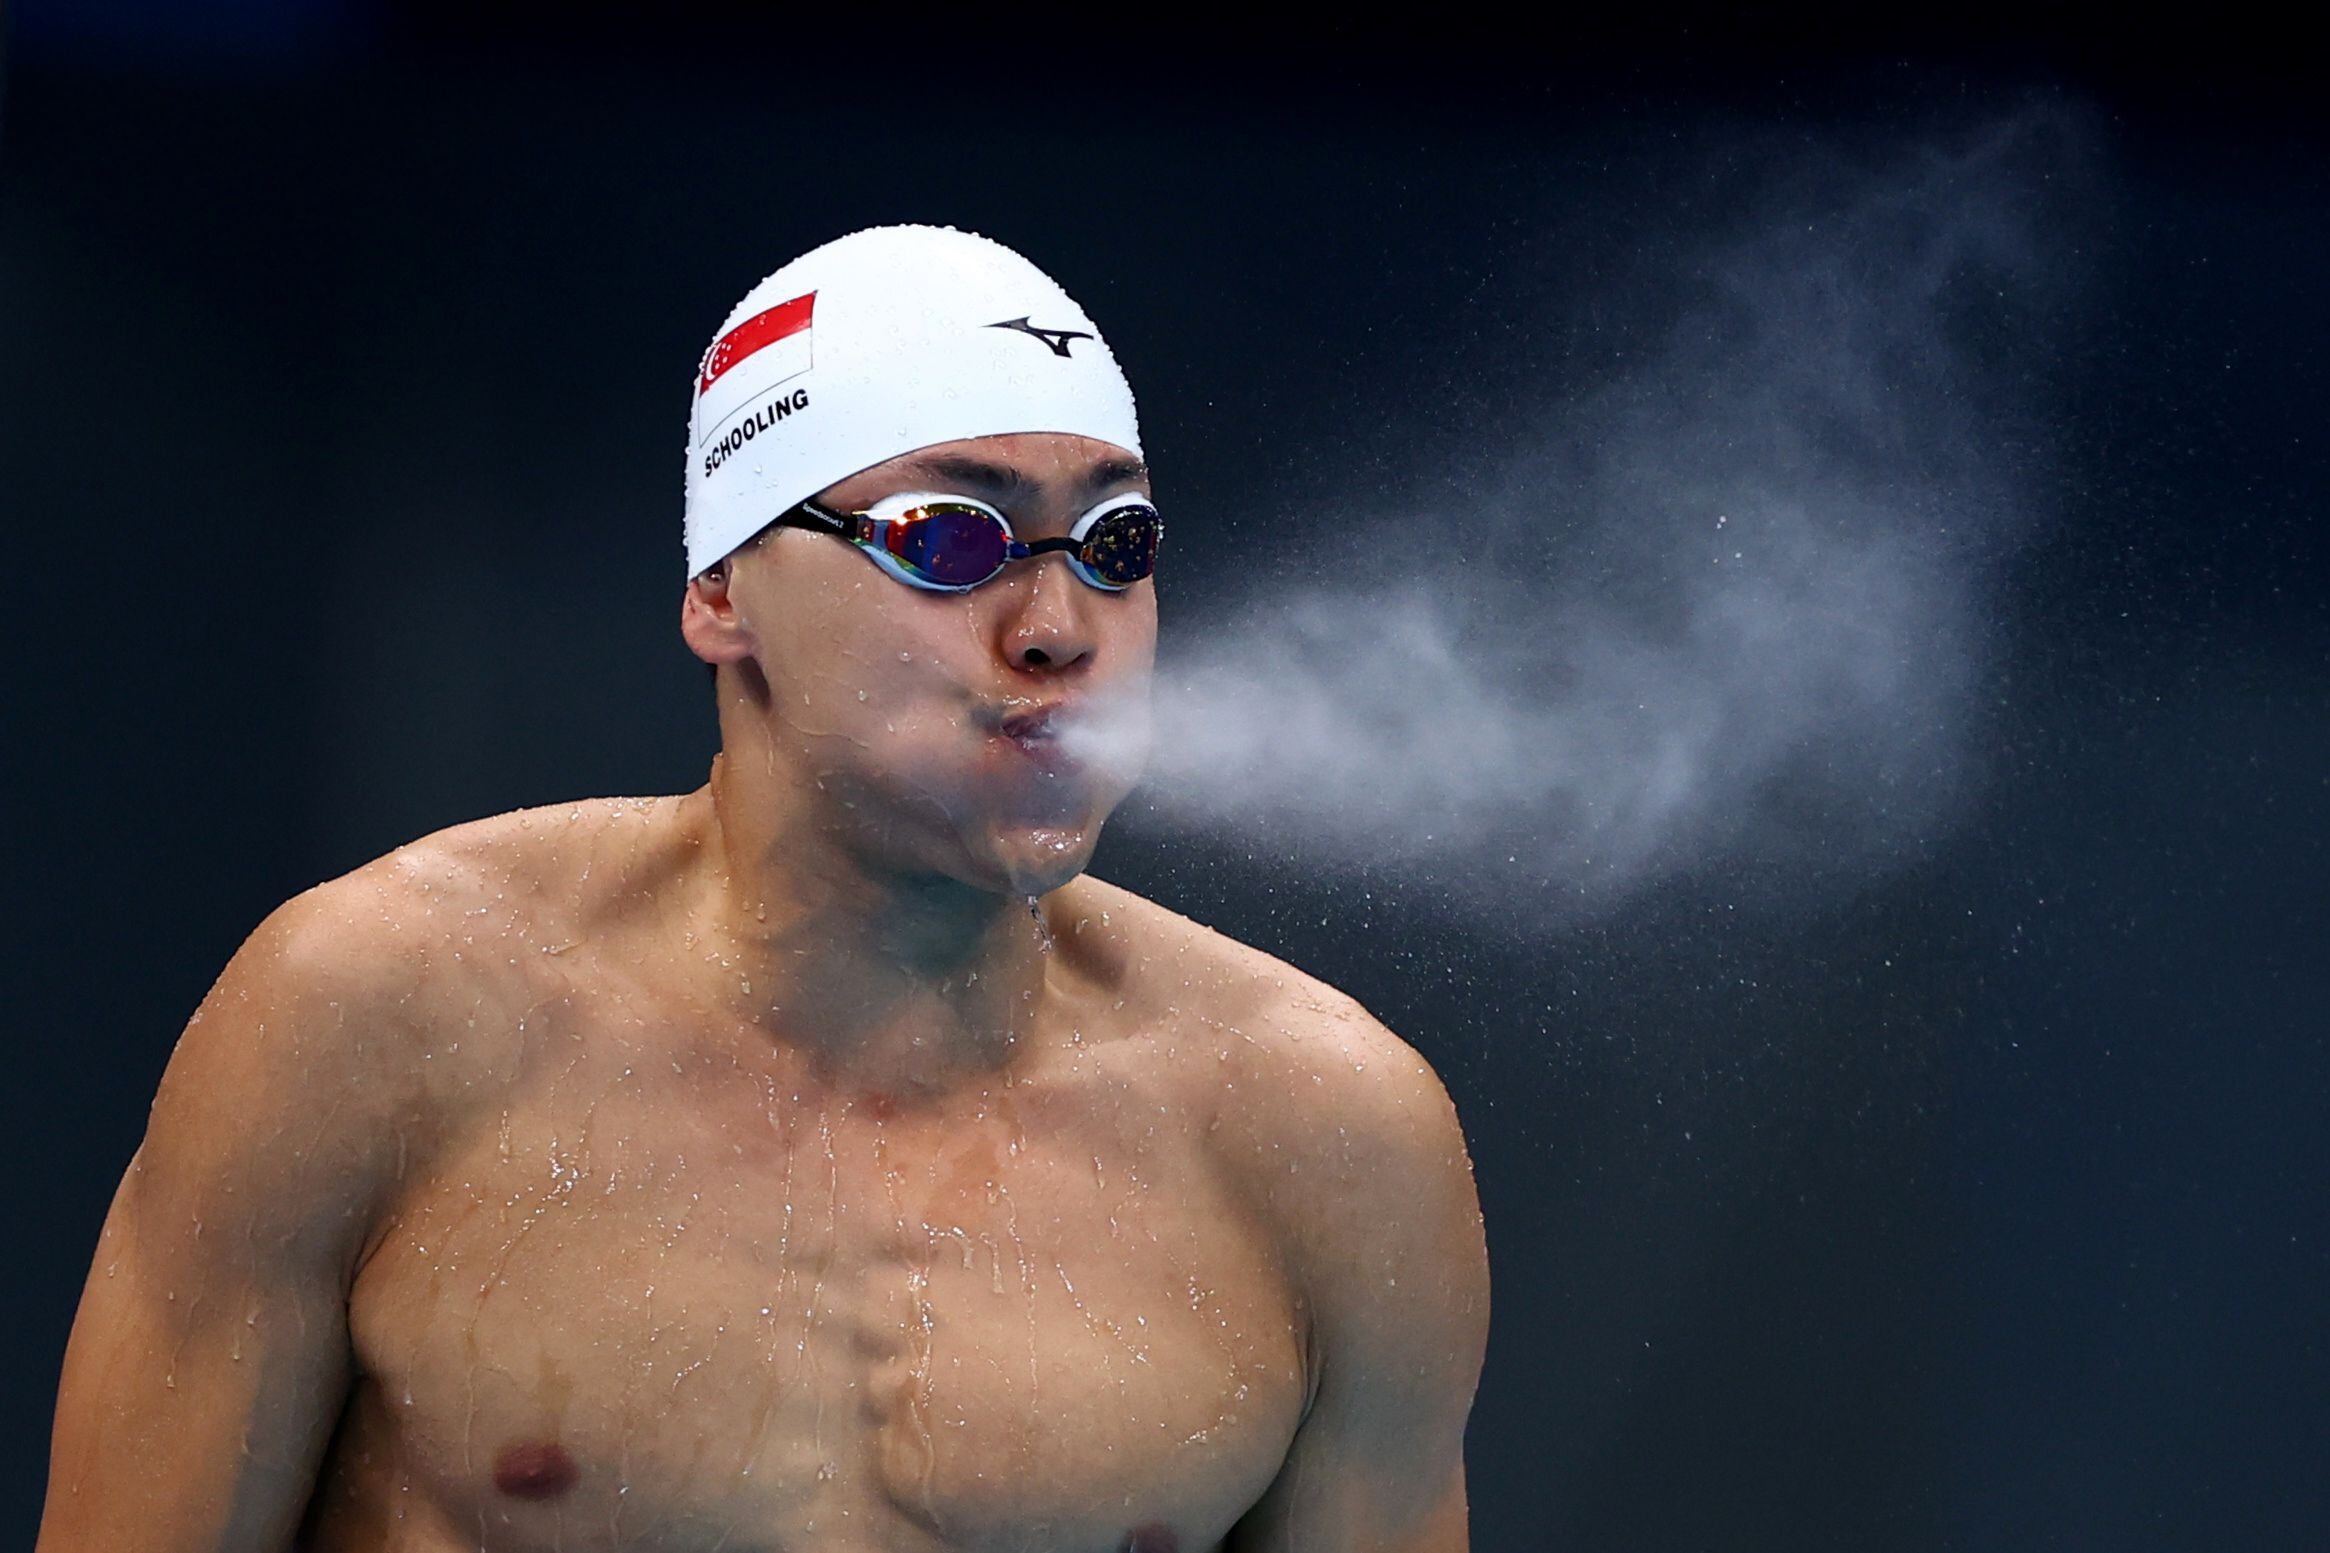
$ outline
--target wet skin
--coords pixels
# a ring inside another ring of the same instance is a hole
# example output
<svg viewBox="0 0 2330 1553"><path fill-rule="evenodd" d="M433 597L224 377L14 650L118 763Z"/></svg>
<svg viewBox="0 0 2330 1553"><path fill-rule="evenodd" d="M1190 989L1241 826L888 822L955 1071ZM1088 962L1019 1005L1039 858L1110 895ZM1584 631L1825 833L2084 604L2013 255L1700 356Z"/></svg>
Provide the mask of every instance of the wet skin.
<svg viewBox="0 0 2330 1553"><path fill-rule="evenodd" d="M186 1031L106 1225L67 1359L42 1549L316 1549L1002 1549L1097 1553L1444 1551L1465 1545L1459 1442L1486 1331L1485 1262L1463 1141L1438 1082L1414 1053L1335 990L1080 871L1128 774L1063 769L994 730L996 706L1141 689L1155 632L1154 598L1094 594L1052 556L969 596L915 595L824 535L769 537L688 600L690 645L722 666L723 755L695 794L550 806L445 830L285 904L245 944ZM1065 531L1110 450L1072 438L956 444L1025 479L1023 535Z"/></svg>

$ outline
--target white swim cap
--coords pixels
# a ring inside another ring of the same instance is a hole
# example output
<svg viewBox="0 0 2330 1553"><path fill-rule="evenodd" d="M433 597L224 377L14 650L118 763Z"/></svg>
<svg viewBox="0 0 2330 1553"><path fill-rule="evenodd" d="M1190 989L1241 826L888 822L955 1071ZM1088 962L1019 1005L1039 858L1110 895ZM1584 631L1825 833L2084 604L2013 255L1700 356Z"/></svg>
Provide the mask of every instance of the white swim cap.
<svg viewBox="0 0 2330 1553"><path fill-rule="evenodd" d="M696 374L690 428L685 517L687 575L692 579L796 504L852 474L913 450L959 439L1018 432L1072 433L1106 441L1140 457L1136 412L1129 385L1091 320L1055 282L1017 253L988 239L947 227L893 226L865 229L827 243L768 275L734 308Z"/></svg>

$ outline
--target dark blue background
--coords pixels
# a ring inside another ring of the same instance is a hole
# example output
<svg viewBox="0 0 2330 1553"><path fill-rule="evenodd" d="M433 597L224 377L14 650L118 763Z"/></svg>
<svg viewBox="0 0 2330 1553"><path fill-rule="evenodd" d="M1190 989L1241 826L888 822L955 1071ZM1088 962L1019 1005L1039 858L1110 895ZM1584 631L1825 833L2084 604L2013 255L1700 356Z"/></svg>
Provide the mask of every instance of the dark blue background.
<svg viewBox="0 0 2330 1553"><path fill-rule="evenodd" d="M1137 380L1189 598L1271 559L1251 494L1438 457L1461 485L1468 437L1544 363L1477 331L1461 377L1428 359L1451 306L1487 295L1520 222L1514 181L1561 190L1581 273L1603 243L1682 241L1696 215L1674 195L1727 128L1874 145L2033 101L2086 114L2107 172L2081 320L2048 356L2056 513L2003 577L1979 731L1991 774L1973 814L1912 869L1781 912L1716 912L1722 880L1699 879L1523 949L1391 889L1363 899L1281 856L1209 869L1205 845L1112 836L1098 870L1345 986L1434 1059L1472 1132L1497 1279L1495 1336L1469 1443L1477 1547L2123 1549L2330 1546L2324 836L2330 817L2325 129L2298 48L2262 32L1686 17L1608 18L1549 47L1413 16L1369 28L1121 15L854 33L833 20L667 4L649 30L590 32L548 6L58 4L15 15L0 97L0 509L11 546L8 667L18 1203L0 1498L28 1533L38 1514L57 1365L102 1214L179 1026L245 933L281 899L433 828L529 803L696 787L716 743L701 672L676 636L683 382L734 296L777 260L857 225L910 218L973 226L1036 256L1102 319Z"/></svg>

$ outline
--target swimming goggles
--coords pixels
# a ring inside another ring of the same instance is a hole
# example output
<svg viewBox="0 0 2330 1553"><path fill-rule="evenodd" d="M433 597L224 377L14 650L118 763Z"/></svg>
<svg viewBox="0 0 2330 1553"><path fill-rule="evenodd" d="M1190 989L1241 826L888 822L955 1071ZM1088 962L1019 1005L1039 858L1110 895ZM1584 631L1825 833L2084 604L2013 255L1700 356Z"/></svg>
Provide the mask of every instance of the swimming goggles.
<svg viewBox="0 0 2330 1553"><path fill-rule="evenodd" d="M1162 518L1145 497L1113 495L1086 511L1065 538L1019 541L1001 511L971 497L923 492L890 495L863 512L837 512L807 499L775 520L771 526L797 527L841 537L860 547L887 573L910 586L931 591L964 592L994 580L1011 562L1051 552L1064 553L1073 572L1088 585L1104 591L1120 592L1152 574L1162 533Z"/></svg>

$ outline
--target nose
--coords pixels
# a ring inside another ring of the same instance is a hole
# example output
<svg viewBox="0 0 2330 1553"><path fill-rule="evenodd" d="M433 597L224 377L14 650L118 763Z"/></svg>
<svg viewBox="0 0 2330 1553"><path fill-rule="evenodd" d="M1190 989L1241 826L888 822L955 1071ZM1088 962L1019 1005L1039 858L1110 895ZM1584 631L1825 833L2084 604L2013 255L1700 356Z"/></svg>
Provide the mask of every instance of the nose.
<svg viewBox="0 0 2330 1553"><path fill-rule="evenodd" d="M1047 554L1022 563L1014 604L1002 617L1000 652L1012 668L1029 673L1063 673L1090 660L1098 645L1083 595L1089 590L1074 577L1063 555Z"/></svg>

